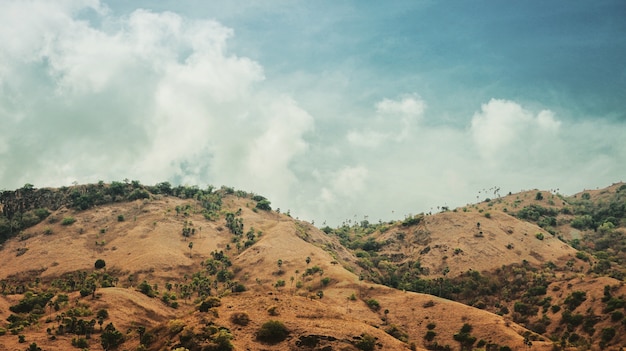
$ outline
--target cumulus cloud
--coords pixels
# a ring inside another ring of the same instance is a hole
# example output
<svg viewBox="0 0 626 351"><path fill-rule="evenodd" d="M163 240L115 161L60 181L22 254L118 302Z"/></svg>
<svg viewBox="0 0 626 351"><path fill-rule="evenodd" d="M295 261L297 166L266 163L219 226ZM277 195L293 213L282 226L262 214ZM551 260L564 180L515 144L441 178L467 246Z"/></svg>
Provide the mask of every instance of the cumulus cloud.
<svg viewBox="0 0 626 351"><path fill-rule="evenodd" d="M4 186L16 187L28 182L39 186L67 184L72 181L87 182L105 179L136 178L148 183L171 179L194 184L212 183L225 184L256 191L267 191L283 199L294 182L290 162L294 156L306 151L305 133L313 128L313 118L288 96L264 91L261 85L265 78L261 65L251 59L230 53L227 45L234 31L212 20L191 20L169 12L158 13L139 9L124 17L117 17L98 1L11 1L0 4L0 20L5 24L0 32L0 63L0 99L3 103L0 112L0 176ZM97 18L98 26L80 17L86 11Z"/></svg>
<svg viewBox="0 0 626 351"><path fill-rule="evenodd" d="M514 148L518 150L537 151L537 145L546 143L545 139L557 136L561 122L556 119L553 112L546 110L540 112L536 115L514 102L505 100L492 99L487 103L482 105L480 111L474 114L471 123L471 134L481 156L485 159L492 159L497 157L506 156L507 152Z"/></svg>
<svg viewBox="0 0 626 351"><path fill-rule="evenodd" d="M368 125L361 129L349 131L346 136L347 141L355 146L375 148L388 141L402 142L408 138L414 125L418 123L424 112L426 105L424 101L416 94L402 96L399 100L394 100L386 98L378 102L375 107L376 115Z"/></svg>
<svg viewBox="0 0 626 351"><path fill-rule="evenodd" d="M460 96L466 106L448 111L435 96L429 102L428 121L424 120L427 104L419 95L359 90L355 65L345 63L320 74L304 69L267 73L262 63L232 51L237 31L214 20L191 19L172 12L154 12L141 9L119 16L98 0L21 1L0 1L0 158L0 188L15 188L29 182L39 187L130 178L150 184L166 180L176 183L226 185L266 195L277 206L305 219L326 220L332 225L357 214L393 220L405 215L475 200L477 190L498 185L504 193L529 186L577 191L592 180L598 187L617 180L615 174L626 174L626 148L623 123L595 118L593 122L575 121L564 106L536 110L511 98L474 101ZM399 94L362 105L370 94L381 96Z"/></svg>

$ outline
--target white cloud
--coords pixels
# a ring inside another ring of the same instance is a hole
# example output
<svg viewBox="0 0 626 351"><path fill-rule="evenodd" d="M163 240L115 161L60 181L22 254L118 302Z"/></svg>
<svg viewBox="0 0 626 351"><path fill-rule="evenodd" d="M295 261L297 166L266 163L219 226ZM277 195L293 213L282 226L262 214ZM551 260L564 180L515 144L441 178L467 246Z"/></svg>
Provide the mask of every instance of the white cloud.
<svg viewBox="0 0 626 351"><path fill-rule="evenodd" d="M0 31L2 67L0 74L0 101L11 101L0 112L0 120L4 122L0 135L0 174L5 185L16 186L28 182L38 186L67 184L68 180L81 182L135 178L147 183L173 179L194 184L211 183L231 185L284 199L295 180L290 161L308 149L303 135L314 127L313 118L290 97L264 89L261 84L265 79L262 67L252 60L229 53L227 43L233 35L233 30L211 20L191 20L170 12L156 13L139 9L124 17L114 17L98 1L16 2L0 4L0 17L6 25ZM77 17L78 12L92 10L103 25L99 27ZM36 171L39 167L47 169L44 173Z"/></svg>
<svg viewBox="0 0 626 351"><path fill-rule="evenodd" d="M388 85L376 86L379 75L361 77L354 60L312 69L276 64L266 72L261 63L233 51L232 45L265 59L279 57L260 45L250 48L236 37L236 31L214 20L191 19L171 12L133 11L119 17L99 1L8 1L0 1L0 164L0 188L16 188L28 182L41 186L131 178L150 184L165 180L200 185L227 185L265 195L277 206L305 219L327 220L332 225L357 213L387 220L445 205L455 206L475 199L477 189L500 186L503 193L529 187L579 190L582 184L604 185L613 181L614 174L625 174L626 152L623 124L597 119L592 123L573 122L566 106L559 106L559 116L548 109L536 111L513 100L474 101L471 94L457 97L468 106L448 110L435 95L429 102L429 123L423 123L427 103L417 94L400 95ZM371 96L397 95L372 103Z"/></svg>
<svg viewBox="0 0 626 351"><path fill-rule="evenodd" d="M557 136L561 122L555 119L553 112L545 110L536 115L514 102L505 100L491 99L488 103L481 105L481 111L474 114L471 123L471 134L481 156L486 159L491 160L495 158L505 157L509 151L522 149L526 150L535 149L538 144L542 144L546 142L543 138L549 135Z"/></svg>
<svg viewBox="0 0 626 351"><path fill-rule="evenodd" d="M349 143L356 146L375 148L388 141L402 142L410 136L413 126L419 122L425 110L426 106L425 102L416 94L403 95L400 99L394 100L386 98L376 103L376 117L369 121L369 124L358 130L351 130L347 133L346 138Z"/></svg>

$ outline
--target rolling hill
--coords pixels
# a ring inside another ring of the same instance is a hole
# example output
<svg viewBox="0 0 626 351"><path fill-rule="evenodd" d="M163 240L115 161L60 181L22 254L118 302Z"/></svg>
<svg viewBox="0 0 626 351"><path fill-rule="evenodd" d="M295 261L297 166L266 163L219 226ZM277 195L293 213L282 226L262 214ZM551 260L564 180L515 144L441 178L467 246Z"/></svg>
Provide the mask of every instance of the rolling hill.
<svg viewBox="0 0 626 351"><path fill-rule="evenodd" d="M36 189L31 186L1 193L0 310L0 348L10 350L36 349L65 350L72 348L142 350L265 350L377 350L429 349L433 350L480 349L486 350L575 348L580 347L616 349L626 341L623 331L625 297L619 249L624 227L619 207L608 214L602 210L622 201L623 183L568 198L548 192L522 192L440 213L411 216L403 220L374 224L364 221L335 228L319 228L271 209L271 203L264 197L228 188L171 187L168 182L146 187L137 181L81 185L56 189ZM591 217L591 225L579 226L579 219ZM607 250L605 241L615 241Z"/></svg>

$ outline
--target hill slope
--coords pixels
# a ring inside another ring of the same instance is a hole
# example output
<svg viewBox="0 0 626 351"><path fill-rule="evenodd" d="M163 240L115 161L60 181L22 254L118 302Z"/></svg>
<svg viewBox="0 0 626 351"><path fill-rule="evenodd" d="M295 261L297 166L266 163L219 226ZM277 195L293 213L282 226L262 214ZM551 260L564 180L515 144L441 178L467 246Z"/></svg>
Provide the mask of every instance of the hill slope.
<svg viewBox="0 0 626 351"><path fill-rule="evenodd" d="M624 288L612 277L584 277L594 259L583 261L577 251L534 223L522 221L492 206L488 217L477 205L466 212L459 210L390 223L319 230L310 224L270 210L267 199L231 189L170 188L164 183L148 188L135 182L128 184L97 185L55 190L20 189L2 210L13 215L9 222L21 221L20 232L9 235L0 252L0 318L6 321L0 343L2 349L24 349L33 342L46 350L65 350L82 341L95 351L123 339L123 349L170 350L179 346L192 350L265 349L288 350L306 348L317 350L395 349L424 348L522 348L531 341L534 349L552 349L551 336L584 327L562 319L597 317L586 324L594 326L600 338L616 325L611 314L623 309ZM264 322L278 320L289 332L285 340L273 343L263 339ZM43 214L42 208L49 212L36 225L24 226L29 215ZM603 345L617 345L622 338L618 333ZM569 332L565 345L579 345ZM104 260L105 268L95 269L96 260ZM582 301L574 307L571 295ZM454 298L464 304L435 296ZM531 327L534 333L515 322ZM607 306L620 306L607 312Z"/></svg>

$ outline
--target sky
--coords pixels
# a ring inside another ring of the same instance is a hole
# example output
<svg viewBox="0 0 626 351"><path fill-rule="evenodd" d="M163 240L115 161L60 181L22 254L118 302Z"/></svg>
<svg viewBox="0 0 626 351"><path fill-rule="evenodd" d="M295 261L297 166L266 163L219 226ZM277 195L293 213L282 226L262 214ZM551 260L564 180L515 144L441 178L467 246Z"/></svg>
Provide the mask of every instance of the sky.
<svg viewBox="0 0 626 351"><path fill-rule="evenodd" d="M497 187L501 194L531 189L551 190L568 195L626 180L626 3L622 1L376 1L366 0L328 1L268 0L250 1L162 0L5 0L0 2L0 135L0 189L16 189L28 183L40 188L129 179L151 185L162 181L203 187L224 185L266 196L275 207L300 219L333 226L349 221L399 219L422 212L437 212L443 205L453 208L488 198Z"/></svg>

